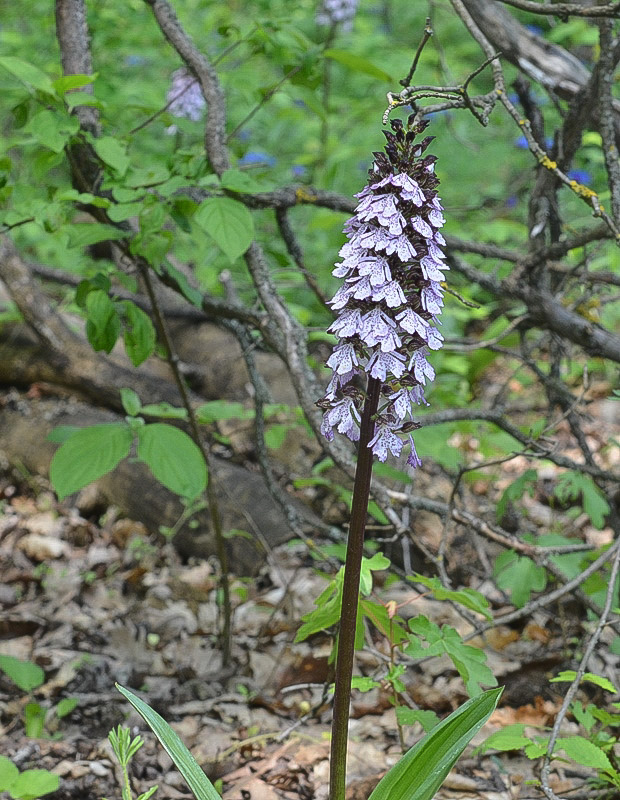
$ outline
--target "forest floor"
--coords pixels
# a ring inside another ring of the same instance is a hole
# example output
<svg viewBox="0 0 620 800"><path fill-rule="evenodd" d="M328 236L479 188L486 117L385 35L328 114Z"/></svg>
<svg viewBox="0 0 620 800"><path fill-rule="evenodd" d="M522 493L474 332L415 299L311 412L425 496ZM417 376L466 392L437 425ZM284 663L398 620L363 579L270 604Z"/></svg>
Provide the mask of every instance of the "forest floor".
<svg viewBox="0 0 620 800"><path fill-rule="evenodd" d="M146 740L131 763L130 775L137 794L158 783L157 799L173 800L192 796L166 754L114 686L116 681L141 695L172 724L212 780L221 779L225 799L327 798L330 705L328 697L330 636L319 633L306 642L294 643L302 615L310 611L334 570L328 559L312 558L308 543L294 543L275 549L257 578L233 578L233 668L222 669L217 637L220 626L216 566L206 560L183 563L171 545L148 533L142 524L118 517L113 508L90 518L69 504L59 504L42 479L18 479L9 471L0 480L0 654L34 662L44 669L45 681L26 695L0 671L0 751L21 768L47 768L60 776L60 787L49 800L120 798L120 772L106 734L121 723ZM548 682L563 669L575 669L587 628L584 609L576 599L559 607L541 608L512 625L495 628L468 643L485 650L491 670L505 690L501 704L449 776L438 799L523 800L542 796L535 784L539 764L516 752L476 752L474 748L492 733L514 723L525 723L525 735L533 737L548 729L560 707L567 684ZM385 770L399 758L401 747L391 693L386 687L353 694L349 775L349 800L365 800ZM419 665L410 660L403 678L408 704L445 716L468 698L462 681L447 658L434 658ZM386 580L385 573L373 596L382 603L394 600L403 619L422 613L438 625L449 624L465 636L472 625L447 603L435 601L404 579ZM550 785L559 796L586 797L590 769L555 760ZM357 672L371 676L384 676L390 663L390 644L368 631L366 648L357 657ZM36 702L47 711L43 731L39 738L26 737L24 723L26 704ZM419 533L429 551L435 551L443 532L440 519L423 514ZM452 534L449 544L452 563L467 562L473 546L467 536ZM603 644L590 669L612 677L620 662ZM550 510L539 498L524 496L527 513L544 530ZM489 581L476 586L490 598L494 612L513 609L506 596ZM610 530L597 531L584 520L576 528L579 539L597 537L600 544L610 541ZM609 704L610 695L593 685L580 699ZM60 719L54 710L62 698L76 698L75 709ZM407 747L421 737L419 723L403 730ZM580 730L570 715L561 731L569 737ZM575 515L565 522L575 528Z"/></svg>

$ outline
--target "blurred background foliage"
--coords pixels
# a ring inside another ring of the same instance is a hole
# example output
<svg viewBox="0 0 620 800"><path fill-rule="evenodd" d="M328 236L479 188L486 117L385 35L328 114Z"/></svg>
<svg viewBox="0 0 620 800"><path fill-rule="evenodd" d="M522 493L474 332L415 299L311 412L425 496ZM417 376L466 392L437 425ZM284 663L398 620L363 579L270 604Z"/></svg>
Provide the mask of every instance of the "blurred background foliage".
<svg viewBox="0 0 620 800"><path fill-rule="evenodd" d="M351 196L364 185L372 151L383 147L381 118L388 90L396 91L410 64L430 9L434 35L424 50L415 77L416 84L460 84L483 61L480 50L448 4L362 0L350 32L316 25L316 3L270 0L221 3L187 0L175 4L181 21L204 53L215 63L226 92L233 166L251 179L254 190L273 190L294 182ZM128 211L152 216L152 227L172 231L160 245L181 261L192 264L204 290L221 295L220 272L230 269L240 298L251 303L255 294L241 257L232 264L203 229L191 221L196 205L186 196L173 194L182 185L209 187L215 184L204 155L203 122L176 118L164 109L171 76L181 63L164 41L148 6L140 0L119 3L88 2L95 75L94 94L101 114L102 136L115 138L130 159L121 183ZM19 249L34 261L86 277L102 272L124 282L112 262L94 258L74 229L83 218L70 194L71 180L62 146L55 148L42 128L42 99L5 69L0 69L2 215ZM527 201L537 165L514 123L498 105L485 129L465 109L434 114L431 129L447 222L445 232L465 240L522 249L527 241ZM514 398L533 376L515 359L486 350L447 348L432 355L440 376L428 396L434 408L475 404L499 357L504 374L514 371ZM4 4L0 40L2 53L29 61L53 79L61 76L52 2L29 0L27 14L22 4ZM278 286L294 315L318 338L331 318L290 260L270 209L253 211L256 235L269 257ZM345 235L341 233L346 214L308 205L292 209L291 218L309 268L328 297L338 285L330 273ZM449 284L465 302L448 295L443 331L448 340L498 336L508 324L503 301L452 272ZM461 457L450 438L455 431L478 437L483 457L510 451L516 444L508 434L479 422L455 422L419 431L419 450L452 467ZM515 11L514 15L538 34L571 50L590 68L597 57L598 31L584 18L565 22ZM604 204L609 196L599 133L586 131L573 166L575 180L597 191ZM560 189L561 216L575 232L591 224L591 211L573 193ZM545 117L545 135L551 141L565 108L534 86L532 91ZM610 241L589 246L588 270L618 268L618 250ZM618 302L591 300L585 312L612 331L619 326ZM469 264L504 278L511 269L510 263L468 254ZM488 68L473 80L474 93L493 89ZM590 373L611 378L610 368L599 359L588 359ZM580 380L582 361L566 363L565 380ZM144 187L157 187L161 202L154 207L144 200ZM50 106L60 127L72 123L68 115ZM517 333L509 333L500 343L505 348L517 345ZM518 73L514 67L504 63L508 88ZM575 265L583 254L580 248L565 257Z"/></svg>

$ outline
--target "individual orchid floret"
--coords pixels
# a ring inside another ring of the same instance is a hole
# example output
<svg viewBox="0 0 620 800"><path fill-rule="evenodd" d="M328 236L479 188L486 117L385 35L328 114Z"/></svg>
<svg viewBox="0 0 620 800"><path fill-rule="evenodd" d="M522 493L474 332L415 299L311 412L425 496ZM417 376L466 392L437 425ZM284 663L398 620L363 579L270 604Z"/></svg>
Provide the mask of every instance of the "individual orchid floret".
<svg viewBox="0 0 620 800"><path fill-rule="evenodd" d="M414 421L414 408L426 403L423 387L435 378L435 370L427 359L428 352L441 348L444 339L436 328L443 306L443 275L448 269L442 248L446 243L439 229L444 225L443 207L437 194L438 179L435 174L435 157L423 154L434 137L415 141L428 125L427 121L415 124L411 118L406 128L400 120L392 120L392 132L384 132L387 140L385 151L376 153L367 184L357 195L358 201L355 214L343 227L348 239L340 250L342 261L336 264L333 274L344 281L329 303L338 316L329 329L339 340L326 364L334 372L325 395L317 404L325 411L321 431L331 441L335 430L357 442L366 394L358 380L380 382L379 403L373 416L374 434L365 440L375 456L383 462L390 453L397 458L408 441L409 450L408 463L414 468L421 464L410 432L420 425Z"/></svg>

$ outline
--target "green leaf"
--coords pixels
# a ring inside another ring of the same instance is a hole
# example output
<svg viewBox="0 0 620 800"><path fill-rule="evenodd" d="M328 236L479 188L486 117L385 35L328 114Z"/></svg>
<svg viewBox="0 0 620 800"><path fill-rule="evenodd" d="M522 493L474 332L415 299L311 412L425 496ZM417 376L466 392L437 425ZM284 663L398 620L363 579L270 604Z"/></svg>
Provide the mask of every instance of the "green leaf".
<svg viewBox="0 0 620 800"><path fill-rule="evenodd" d="M21 772L10 788L9 792L12 798L22 800L32 800L55 791L59 788L59 776L43 769L30 769Z"/></svg>
<svg viewBox="0 0 620 800"><path fill-rule="evenodd" d="M606 678L590 672L585 672L580 680L590 682L614 694L618 693L618 689ZM573 682L577 674L574 670L564 670L555 677L549 680L552 682Z"/></svg>
<svg viewBox="0 0 620 800"><path fill-rule="evenodd" d="M185 408L175 407L165 401L155 404L147 404L141 408L141 413L148 416L153 416L172 419L187 419L187 412Z"/></svg>
<svg viewBox="0 0 620 800"><path fill-rule="evenodd" d="M30 692L44 683L45 679L45 675L42 668L30 661L23 661L12 656L6 655L0 655L0 668L23 692Z"/></svg>
<svg viewBox="0 0 620 800"><path fill-rule="evenodd" d="M124 341L126 353L134 366L138 366L151 356L155 349L156 337L154 326L149 316L141 309L130 301L123 301L122 306L125 313Z"/></svg>
<svg viewBox="0 0 620 800"><path fill-rule="evenodd" d="M369 677L363 676L353 676L351 680L351 688L363 692L367 692L373 689L381 686L381 683Z"/></svg>
<svg viewBox="0 0 620 800"><path fill-rule="evenodd" d="M483 753L491 749L502 751L519 750L532 743L530 739L524 736L525 724L518 723L510 725L492 734L476 749L475 753Z"/></svg>
<svg viewBox="0 0 620 800"><path fill-rule="evenodd" d="M260 184L245 172L233 169L228 169L221 176L221 183L222 187L230 191L241 193L256 193L265 191L265 187Z"/></svg>
<svg viewBox="0 0 620 800"><path fill-rule="evenodd" d="M547 581L547 574L544 568L536 565L532 559L526 556L520 556L512 551L506 551L496 559L495 570L497 584L500 588L511 591L511 600L519 609L529 602L532 591L543 591Z"/></svg>
<svg viewBox="0 0 620 800"><path fill-rule="evenodd" d="M427 577L416 573L411 576L407 576L407 579L413 582L422 584L431 590L433 597L437 600L450 600L476 612L481 614L490 620L492 616L489 610L489 602L483 595L475 590L469 588L465 588L460 590L450 590L443 587L440 581L437 577Z"/></svg>
<svg viewBox="0 0 620 800"><path fill-rule="evenodd" d="M379 80L394 84L395 82L392 76L371 62L364 58L347 51L336 49L328 49L324 51L324 56L341 64L354 71L364 73Z"/></svg>
<svg viewBox="0 0 620 800"><path fill-rule="evenodd" d="M419 742L410 749L379 783L370 796L369 800L431 800L471 739L484 724L496 707L503 689L499 688L490 690L475 698L469 700L439 724Z"/></svg>
<svg viewBox="0 0 620 800"><path fill-rule="evenodd" d="M79 129L79 122L76 117L58 114L48 109L44 109L31 118L25 127L26 131L30 132L39 143L57 153L62 152L67 142Z"/></svg>
<svg viewBox="0 0 620 800"><path fill-rule="evenodd" d="M533 483L537 480L538 474L536 470L532 469L528 469L505 489L496 507L496 513L498 521L501 521L505 513L509 501L514 501L520 499L526 491L532 497L534 489Z"/></svg>
<svg viewBox="0 0 620 800"><path fill-rule="evenodd" d="M16 57L8 56L0 57L0 65L21 81L26 84L47 94L51 95L55 95L54 87L50 78L43 72L33 65Z"/></svg>
<svg viewBox="0 0 620 800"><path fill-rule="evenodd" d="M50 431L46 437L46 441L58 444L62 444L64 442L80 429L80 426L69 425L64 426L57 426Z"/></svg>
<svg viewBox="0 0 620 800"><path fill-rule="evenodd" d="M94 81L96 76L93 75L77 74L63 76L53 81L53 87L60 95L68 91L88 85Z"/></svg>
<svg viewBox="0 0 620 800"><path fill-rule="evenodd" d="M19 770L10 759L0 754L0 791L7 791L19 775Z"/></svg>
<svg viewBox="0 0 620 800"><path fill-rule="evenodd" d="M567 472L560 475L554 493L561 502L567 502L581 500L584 511L589 516L594 527L600 530L604 527L606 517L610 511L609 504L590 476L576 472Z"/></svg>
<svg viewBox="0 0 620 800"><path fill-rule="evenodd" d="M425 732L429 732L439 724L439 718L434 712L429 710L413 709L403 706L401 706L396 709L396 716L400 724L411 726L419 722Z"/></svg>
<svg viewBox="0 0 620 800"><path fill-rule="evenodd" d="M199 448L186 433L165 423L152 423L138 430L138 443L137 454L139 459L145 462L157 480L177 495L191 499L195 498L205 490L207 483L207 472L205 462Z"/></svg>
<svg viewBox="0 0 620 800"><path fill-rule="evenodd" d="M242 255L249 247L254 237L254 227L252 215L244 205L237 201L227 197L210 197L203 201L198 207L194 215L195 222L209 234L228 257L232 261Z"/></svg>
<svg viewBox="0 0 620 800"><path fill-rule="evenodd" d="M265 445L271 450L278 450L284 445L288 431L291 430L291 425L283 423L277 423L275 424L270 424L265 433Z"/></svg>
<svg viewBox="0 0 620 800"><path fill-rule="evenodd" d="M188 301L198 309L202 308L203 297L201 292L197 289L190 285L185 275L177 269L170 263L166 261L165 268L165 272L176 281L181 292Z"/></svg>
<svg viewBox="0 0 620 800"><path fill-rule="evenodd" d="M196 415L199 422L203 424L208 424L216 421L234 419L246 420L254 418L254 411L250 409L246 409L242 403L222 400L216 400L207 402L196 409Z"/></svg>
<svg viewBox="0 0 620 800"><path fill-rule="evenodd" d="M137 393L133 390L129 388L121 388L120 391L122 405L126 413L130 416L135 417L141 410L141 402Z"/></svg>
<svg viewBox="0 0 620 800"><path fill-rule="evenodd" d="M82 92L76 91L66 95L64 99L69 109L72 110L78 106L86 106L95 107L104 110L106 105L88 92Z"/></svg>
<svg viewBox="0 0 620 800"><path fill-rule="evenodd" d="M130 160L126 152L126 147L118 140L112 137L104 136L93 141L93 146L96 153L103 162L114 169L122 176L126 173Z"/></svg>
<svg viewBox="0 0 620 800"><path fill-rule="evenodd" d="M608 757L601 749L584 737L578 736L573 736L566 738L558 738L556 742L556 749L563 750L569 758L582 765L608 771L613 769Z"/></svg>
<svg viewBox="0 0 620 800"><path fill-rule="evenodd" d="M132 441L132 435L127 425L122 423L112 423L93 426L81 429L65 442L55 453L50 464L50 480L60 500L79 490L114 469L120 461L128 456Z"/></svg>
<svg viewBox="0 0 620 800"><path fill-rule="evenodd" d="M312 635L336 624L340 618L342 602L342 589L344 570L342 567L335 577L315 601L316 609L302 616L302 623L295 637L295 643L303 641Z"/></svg>
<svg viewBox="0 0 620 800"><path fill-rule="evenodd" d="M102 223L72 223L67 229L69 234L68 245L71 248L82 248L101 241L114 240L119 240L127 237L129 233L112 226Z"/></svg>
<svg viewBox="0 0 620 800"><path fill-rule="evenodd" d="M74 697L70 697L61 699L55 708L56 717L60 718L64 717L68 715L77 707L79 703L79 699Z"/></svg>
<svg viewBox="0 0 620 800"><path fill-rule="evenodd" d="M30 702L24 708L24 725L26 735L30 738L41 738L43 734L45 725L46 711L38 702Z"/></svg>
<svg viewBox="0 0 620 800"><path fill-rule="evenodd" d="M221 800L220 796L196 761L176 733L164 719L147 704L131 692L116 683L116 687L146 721L182 775L197 800Z"/></svg>
<svg viewBox="0 0 620 800"><path fill-rule="evenodd" d="M116 307L105 291L97 289L89 292L85 301L85 308L87 316L86 332L88 340L95 351L103 350L107 353L111 352L118 338L121 326L119 317Z"/></svg>
<svg viewBox="0 0 620 800"><path fill-rule="evenodd" d="M420 616L409 620L409 627L413 634L410 638L410 642L405 651L410 657L417 658L447 654L464 681L470 695L476 695L480 693L480 684L495 686L497 682L491 671L486 665L486 654L477 648L465 644L456 630L450 626L444 624L441 628L424 616ZM426 640L429 645L425 647L422 640Z"/></svg>

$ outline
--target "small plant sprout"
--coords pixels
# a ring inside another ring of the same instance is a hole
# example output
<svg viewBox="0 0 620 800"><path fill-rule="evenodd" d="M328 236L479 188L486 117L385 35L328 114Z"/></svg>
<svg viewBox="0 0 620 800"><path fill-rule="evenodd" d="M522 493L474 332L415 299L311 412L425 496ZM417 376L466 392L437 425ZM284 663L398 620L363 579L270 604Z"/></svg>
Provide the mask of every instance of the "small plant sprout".
<svg viewBox="0 0 620 800"><path fill-rule="evenodd" d="M122 772L122 800L133 800L132 791L128 771L128 766L131 760L138 750L143 746L144 742L139 735L132 739L131 734L129 729L120 725L115 729L113 729L109 732L108 737L115 755L119 762ZM145 792L139 795L137 800L146 800L154 794L159 786L155 785Z"/></svg>

